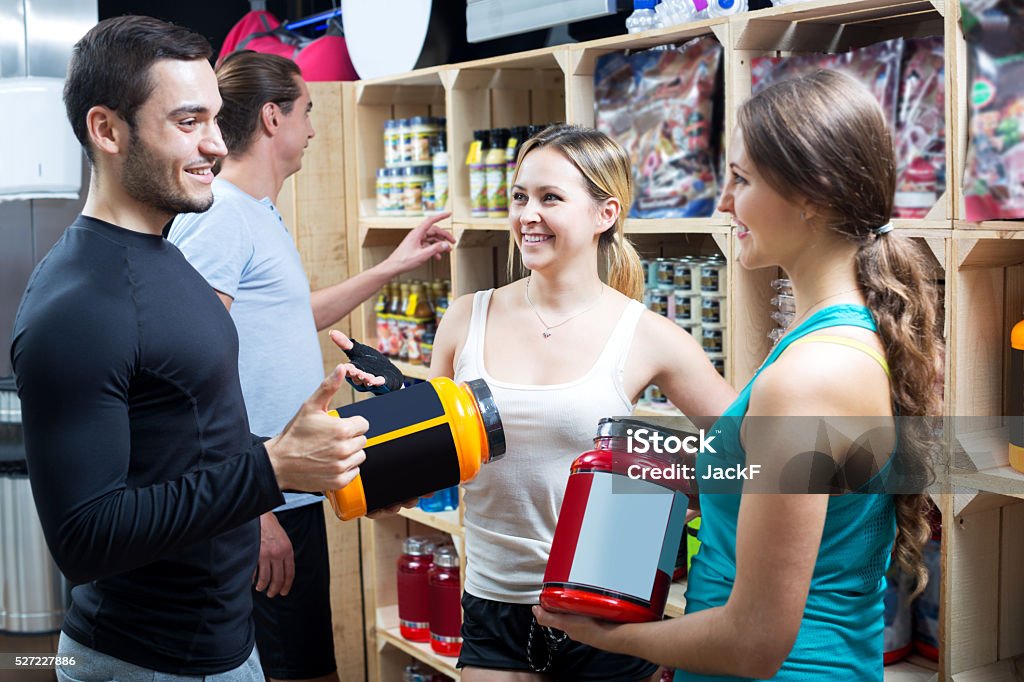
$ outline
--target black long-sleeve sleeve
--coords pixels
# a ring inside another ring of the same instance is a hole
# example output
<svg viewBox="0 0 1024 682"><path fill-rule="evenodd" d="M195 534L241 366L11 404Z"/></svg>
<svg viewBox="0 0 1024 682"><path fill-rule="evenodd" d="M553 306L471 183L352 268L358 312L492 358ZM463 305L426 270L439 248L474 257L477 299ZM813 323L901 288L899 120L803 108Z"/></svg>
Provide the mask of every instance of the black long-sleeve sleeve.
<svg viewBox="0 0 1024 682"><path fill-rule="evenodd" d="M79 218L32 275L16 321L12 357L20 394L31 485L46 538L59 567L72 582L87 583L75 589L65 631L84 644L140 665L174 673L205 674L237 667L253 648L249 583L258 556L258 516L283 500L264 447L249 432L237 374L237 337L231 319L211 289L174 248L159 237L139 234L88 218Z"/></svg>

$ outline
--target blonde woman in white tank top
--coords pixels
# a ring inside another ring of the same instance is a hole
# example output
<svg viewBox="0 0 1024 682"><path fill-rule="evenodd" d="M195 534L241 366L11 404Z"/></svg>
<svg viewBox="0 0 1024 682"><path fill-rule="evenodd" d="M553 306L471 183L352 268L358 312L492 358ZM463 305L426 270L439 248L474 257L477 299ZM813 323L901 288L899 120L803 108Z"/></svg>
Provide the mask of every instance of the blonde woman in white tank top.
<svg viewBox="0 0 1024 682"><path fill-rule="evenodd" d="M548 660L534 660L534 668L548 664L544 675L532 672L526 651L532 624L531 605L536 604L571 462L590 447L599 417L628 414L647 384L655 384L700 427L707 427L737 395L712 367L697 342L674 323L642 308L643 270L635 251L622 234L632 192L630 162L624 150L607 136L591 129L561 125L546 129L523 145L517 173L511 180L510 237L531 275L501 288L459 298L449 308L437 332L430 374L464 379L484 378L491 386L506 429L508 455L502 462L485 468L465 489L467 567L461 664L463 682L527 680L647 680L657 668L639 659L599 651L567 640ZM601 281L599 263L607 263L608 283Z"/></svg>

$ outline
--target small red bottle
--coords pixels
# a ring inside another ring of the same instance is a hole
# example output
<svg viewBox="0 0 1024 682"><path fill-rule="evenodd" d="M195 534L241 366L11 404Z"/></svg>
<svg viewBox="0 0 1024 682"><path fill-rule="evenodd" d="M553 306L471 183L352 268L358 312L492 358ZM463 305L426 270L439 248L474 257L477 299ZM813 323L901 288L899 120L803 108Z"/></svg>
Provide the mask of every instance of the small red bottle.
<svg viewBox="0 0 1024 682"><path fill-rule="evenodd" d="M441 655L455 657L459 655L462 643L461 632L461 595L459 557L452 546L442 546L435 549L433 557L433 564L429 570L430 640L433 651Z"/></svg>
<svg viewBox="0 0 1024 682"><path fill-rule="evenodd" d="M400 633L407 641L426 642L430 640L430 624L429 620L430 606L428 579L428 573L433 564L433 556L434 542L427 537L407 537L403 544L403 554L399 556L397 567L397 592Z"/></svg>

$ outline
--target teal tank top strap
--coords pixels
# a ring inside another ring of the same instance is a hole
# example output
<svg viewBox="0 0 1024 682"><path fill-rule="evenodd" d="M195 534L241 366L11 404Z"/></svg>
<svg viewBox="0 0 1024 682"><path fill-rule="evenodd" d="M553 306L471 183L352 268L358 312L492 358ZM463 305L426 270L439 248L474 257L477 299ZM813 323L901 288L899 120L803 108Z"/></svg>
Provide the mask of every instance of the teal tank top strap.
<svg viewBox="0 0 1024 682"><path fill-rule="evenodd" d="M757 373L769 366L791 345L797 340L822 329L840 326L851 326L866 329L873 332L877 332L877 326L868 308L864 306L848 304L841 304L823 308L785 335L771 352Z"/></svg>

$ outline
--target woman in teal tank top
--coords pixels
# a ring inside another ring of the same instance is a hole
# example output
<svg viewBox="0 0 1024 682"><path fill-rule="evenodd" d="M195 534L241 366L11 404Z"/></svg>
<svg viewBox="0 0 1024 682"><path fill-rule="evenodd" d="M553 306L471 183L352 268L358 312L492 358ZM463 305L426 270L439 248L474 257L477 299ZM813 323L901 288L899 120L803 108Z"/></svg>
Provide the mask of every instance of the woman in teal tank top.
<svg viewBox="0 0 1024 682"><path fill-rule="evenodd" d="M896 175L893 147L883 113L871 94L852 79L835 72L824 71L770 86L743 103L729 147L729 179L718 208L734 218L742 268L781 267L792 281L798 312L787 333L714 426L715 451L698 454L696 473L739 468L754 476L739 487L701 481L701 548L691 564L685 616L655 623L616 625L534 609L541 624L565 630L574 640L677 668L676 680L882 680L884 575L892 557L918 578L918 591L926 580L919 553L928 536L927 497L918 491L892 490L893 471L927 471L927 440L901 418L939 415L938 376L941 350L936 331L937 299L921 257L908 239L892 232L891 217ZM858 437L882 423L886 435L869 441ZM819 430L823 418L844 429L838 434ZM824 478L832 487L807 485ZM828 476L817 475L824 463Z"/></svg>

